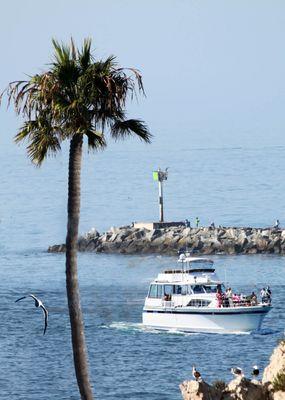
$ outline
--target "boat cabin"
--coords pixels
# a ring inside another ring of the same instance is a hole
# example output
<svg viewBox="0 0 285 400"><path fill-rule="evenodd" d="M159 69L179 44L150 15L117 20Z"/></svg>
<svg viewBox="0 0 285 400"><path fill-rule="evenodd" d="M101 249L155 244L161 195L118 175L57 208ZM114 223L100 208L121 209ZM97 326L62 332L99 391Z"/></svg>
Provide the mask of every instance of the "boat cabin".
<svg viewBox="0 0 285 400"><path fill-rule="evenodd" d="M186 257L183 253L178 260L182 268L178 269L170 269L159 273L157 277L150 285L146 301L146 304L159 305L165 302L174 302L176 306L185 306L204 307L209 305L214 300L217 289L225 289L222 282L218 278L213 267L213 260L202 258Z"/></svg>

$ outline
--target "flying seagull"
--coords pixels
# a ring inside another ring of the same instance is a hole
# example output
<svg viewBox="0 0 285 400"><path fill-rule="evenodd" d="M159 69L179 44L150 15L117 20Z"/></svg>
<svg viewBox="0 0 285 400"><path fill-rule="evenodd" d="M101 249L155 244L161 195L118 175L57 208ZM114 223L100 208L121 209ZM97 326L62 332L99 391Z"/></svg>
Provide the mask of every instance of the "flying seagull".
<svg viewBox="0 0 285 400"><path fill-rule="evenodd" d="M45 334L47 328L48 322L48 312L44 305L43 305L42 301L32 294L27 295L29 296L24 296L16 300L15 302L17 302L28 297L29 297L33 298L35 303L35 307L39 308L39 307L43 310L44 316L44 330L43 334Z"/></svg>
<svg viewBox="0 0 285 400"><path fill-rule="evenodd" d="M202 380L200 372L197 371L195 365L193 365L192 370L192 375L195 380L199 382L202 382Z"/></svg>
<svg viewBox="0 0 285 400"><path fill-rule="evenodd" d="M259 370L258 366L255 365L252 367L253 369L251 374L255 377L258 377L260 371Z"/></svg>
<svg viewBox="0 0 285 400"><path fill-rule="evenodd" d="M233 368L231 368L231 372L234 376L239 377L239 376L243 376L243 372L241 368L237 367Z"/></svg>

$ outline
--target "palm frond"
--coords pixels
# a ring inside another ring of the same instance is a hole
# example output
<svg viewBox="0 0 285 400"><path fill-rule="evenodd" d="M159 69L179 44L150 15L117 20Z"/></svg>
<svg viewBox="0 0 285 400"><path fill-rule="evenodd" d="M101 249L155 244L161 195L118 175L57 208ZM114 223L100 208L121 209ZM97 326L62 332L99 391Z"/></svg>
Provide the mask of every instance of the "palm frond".
<svg viewBox="0 0 285 400"><path fill-rule="evenodd" d="M93 58L91 52L91 44L92 42L90 38L86 39L85 39L81 50L78 55L78 57L79 63L83 71L87 71L86 70L90 65L93 60Z"/></svg>
<svg viewBox="0 0 285 400"><path fill-rule="evenodd" d="M119 68L118 71L128 70L132 72L135 77L135 79L138 85L139 91L142 92L142 93L145 97L146 95L143 84L142 77L142 76L139 70L134 68L128 67L130 68ZM134 88L134 83L132 80L132 78L128 77L130 82L131 80L133 84L133 90Z"/></svg>
<svg viewBox="0 0 285 400"><path fill-rule="evenodd" d="M111 128L111 134L113 138L118 139L123 139L127 136L135 135L137 136L143 141L150 144L152 135L149 131L148 127L147 126L143 121L134 119L130 119L128 120L119 120L115 121Z"/></svg>
<svg viewBox="0 0 285 400"><path fill-rule="evenodd" d="M54 77L58 78L60 84L62 84L65 88L67 87L63 85L68 85L74 87L80 74L80 70L78 66L77 61L78 53L71 38L71 45L69 46L63 44L59 44L55 39L52 39L53 45L55 50L54 55L53 71Z"/></svg>
<svg viewBox="0 0 285 400"><path fill-rule="evenodd" d="M71 54L73 59L76 60L77 56L77 50L74 43L73 39L71 36L70 46Z"/></svg>
<svg viewBox="0 0 285 400"><path fill-rule="evenodd" d="M60 142L57 137L53 133L47 134L46 132L38 131L34 131L32 135L30 135L30 142L27 148L28 155L29 157L35 165L40 166L45 158L48 156L54 155L61 150Z"/></svg>
<svg viewBox="0 0 285 400"><path fill-rule="evenodd" d="M70 61L71 57L71 48L66 45L62 44L64 43L60 44L57 40L56 41L53 37L52 42L54 49L54 53L55 65L61 64L65 64Z"/></svg>
<svg viewBox="0 0 285 400"><path fill-rule="evenodd" d="M28 121L24 123L24 124L17 134L14 138L15 143L19 143L27 139L28 140L30 135L37 129L38 129L38 126L37 121Z"/></svg>
<svg viewBox="0 0 285 400"><path fill-rule="evenodd" d="M51 125L48 116L42 115L39 119L26 121L14 139L17 144L25 140L27 140L29 143L27 147L28 155L34 164L40 165L44 159L47 155L51 155L57 153L61 149L60 142L60 128Z"/></svg>
<svg viewBox="0 0 285 400"><path fill-rule="evenodd" d="M88 139L88 148L91 150L103 150L107 145L103 133L97 131L91 130L87 130L85 133Z"/></svg>

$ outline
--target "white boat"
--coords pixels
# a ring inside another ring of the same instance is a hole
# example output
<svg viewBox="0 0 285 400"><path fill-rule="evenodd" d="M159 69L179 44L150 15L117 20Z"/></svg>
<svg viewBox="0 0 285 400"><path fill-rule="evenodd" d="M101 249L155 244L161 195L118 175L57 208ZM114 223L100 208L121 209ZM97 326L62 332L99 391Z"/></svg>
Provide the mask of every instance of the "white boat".
<svg viewBox="0 0 285 400"><path fill-rule="evenodd" d="M188 254L181 254L178 261L182 268L171 270L167 270L158 274L157 278L151 282L143 310L143 325L152 328L162 330L173 330L188 332L221 333L247 333L260 330L263 319L272 307L270 297L261 301L233 296L228 299L221 300L217 298L217 292L223 293L225 289L223 282L218 277L213 266L213 261L209 259L192 257Z"/></svg>

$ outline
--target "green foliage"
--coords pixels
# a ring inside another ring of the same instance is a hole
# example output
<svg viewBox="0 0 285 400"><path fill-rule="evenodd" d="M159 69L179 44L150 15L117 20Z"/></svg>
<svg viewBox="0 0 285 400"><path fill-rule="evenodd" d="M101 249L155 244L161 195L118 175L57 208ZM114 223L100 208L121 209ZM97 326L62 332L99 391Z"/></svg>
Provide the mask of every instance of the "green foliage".
<svg viewBox="0 0 285 400"><path fill-rule="evenodd" d="M214 388L215 389L219 391L224 391L226 388L226 383L224 381L220 380L215 380L212 384L212 385Z"/></svg>
<svg viewBox="0 0 285 400"><path fill-rule="evenodd" d="M285 372L279 372L274 379L272 383L274 391L285 391Z"/></svg>
<svg viewBox="0 0 285 400"><path fill-rule="evenodd" d="M95 149L105 148L106 143L104 134L107 128L113 138L124 138L130 135L134 135L146 142L150 141L151 135L144 122L136 119L126 119L126 100L136 94L136 89L144 95L144 92L141 75L138 70L130 68L126 69L118 67L115 56L110 56L105 60L96 60L91 53L91 40L86 38L81 49L76 48L71 38L71 43L66 45L53 40L54 52L53 61L48 71L31 77L28 81L17 81L10 83L5 92L8 96L9 104L13 102L17 113L23 115L24 123L15 138L15 142L28 141L27 151L30 158L35 164L40 165L46 156L57 153L61 148L61 142L76 135L87 136L89 149Z"/></svg>

